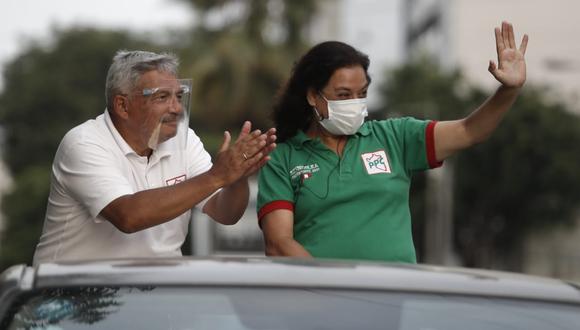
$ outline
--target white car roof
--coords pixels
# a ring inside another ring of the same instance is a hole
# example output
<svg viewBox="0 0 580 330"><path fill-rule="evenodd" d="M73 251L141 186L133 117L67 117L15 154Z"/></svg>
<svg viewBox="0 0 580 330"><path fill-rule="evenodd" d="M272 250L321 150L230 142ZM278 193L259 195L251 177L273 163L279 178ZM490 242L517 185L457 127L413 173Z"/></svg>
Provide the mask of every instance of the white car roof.
<svg viewBox="0 0 580 330"><path fill-rule="evenodd" d="M18 282L21 290L41 289L51 287L74 286L160 285L278 287L294 287L377 290L486 296L580 303L580 287L576 284L554 279L504 272L462 268L454 268L424 265L396 264L278 258L184 258L169 259L143 259L98 261L42 264L35 268L27 267L14 267L4 276Z"/></svg>

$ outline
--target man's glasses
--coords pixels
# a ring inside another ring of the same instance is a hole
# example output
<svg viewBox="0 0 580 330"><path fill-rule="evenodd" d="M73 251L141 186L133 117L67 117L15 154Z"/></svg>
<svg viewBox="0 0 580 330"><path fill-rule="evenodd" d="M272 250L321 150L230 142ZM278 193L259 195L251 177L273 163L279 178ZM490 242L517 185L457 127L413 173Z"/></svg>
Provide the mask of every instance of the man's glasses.
<svg viewBox="0 0 580 330"><path fill-rule="evenodd" d="M144 97L148 97L150 101L154 104L164 105L172 102L174 96L178 102L181 102L184 95L190 94L190 87L186 85L181 85L177 88L165 87L159 87L149 88L143 89L142 94Z"/></svg>

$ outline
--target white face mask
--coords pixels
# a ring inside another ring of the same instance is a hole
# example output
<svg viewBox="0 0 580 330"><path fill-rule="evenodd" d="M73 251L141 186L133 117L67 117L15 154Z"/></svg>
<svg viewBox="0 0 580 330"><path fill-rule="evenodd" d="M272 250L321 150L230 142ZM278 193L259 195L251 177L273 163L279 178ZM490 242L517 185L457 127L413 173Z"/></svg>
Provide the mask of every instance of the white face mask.
<svg viewBox="0 0 580 330"><path fill-rule="evenodd" d="M328 100L322 95L321 95L326 101L328 105L328 118L320 120L320 124L330 133L336 135L354 135L362 125L366 116L368 115L366 98L362 98L343 100ZM321 117L315 107L315 110L320 119Z"/></svg>

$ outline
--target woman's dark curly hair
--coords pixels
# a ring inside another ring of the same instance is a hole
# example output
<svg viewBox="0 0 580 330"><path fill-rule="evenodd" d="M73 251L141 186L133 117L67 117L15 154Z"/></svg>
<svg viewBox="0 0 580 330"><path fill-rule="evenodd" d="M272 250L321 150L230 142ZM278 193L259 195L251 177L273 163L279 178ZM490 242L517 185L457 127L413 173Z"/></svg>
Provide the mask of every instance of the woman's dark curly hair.
<svg viewBox="0 0 580 330"><path fill-rule="evenodd" d="M310 49L295 65L290 78L280 91L273 109L273 118L277 132L278 142L283 142L292 137L300 130L306 131L315 118L313 108L307 103L307 91L312 88L319 92L325 87L336 69L361 65L365 72L367 81L371 81L368 71L370 61L367 55L360 52L351 46L337 41L328 41L319 44Z"/></svg>

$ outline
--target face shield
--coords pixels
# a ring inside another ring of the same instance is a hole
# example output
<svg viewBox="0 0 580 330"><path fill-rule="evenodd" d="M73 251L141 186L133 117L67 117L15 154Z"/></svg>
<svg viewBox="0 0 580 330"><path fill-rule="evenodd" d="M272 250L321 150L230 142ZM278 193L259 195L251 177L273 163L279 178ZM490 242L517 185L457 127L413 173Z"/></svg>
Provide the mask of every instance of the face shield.
<svg viewBox="0 0 580 330"><path fill-rule="evenodd" d="M141 126L141 133L142 139L146 141L148 147L154 150L162 149L167 150L185 150L189 125L191 91L192 83L191 79L172 79L170 80L159 80L154 87L146 88L142 89L142 96L145 100L144 119Z"/></svg>

